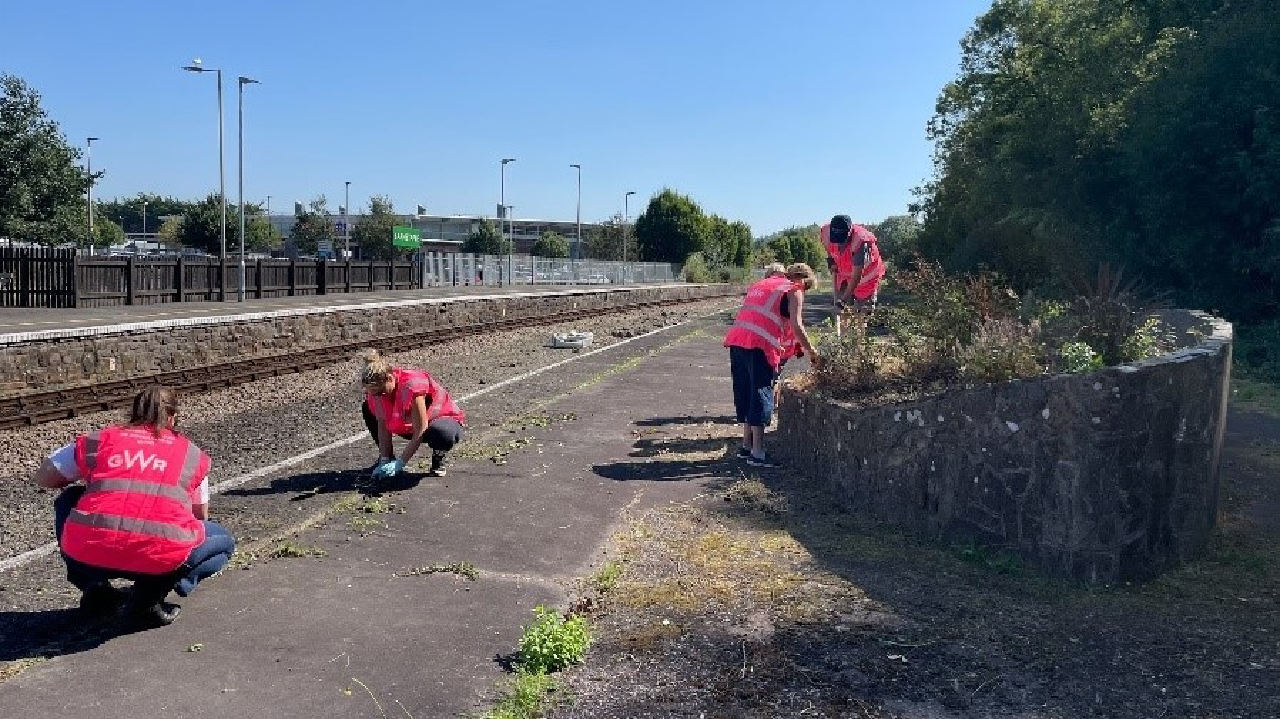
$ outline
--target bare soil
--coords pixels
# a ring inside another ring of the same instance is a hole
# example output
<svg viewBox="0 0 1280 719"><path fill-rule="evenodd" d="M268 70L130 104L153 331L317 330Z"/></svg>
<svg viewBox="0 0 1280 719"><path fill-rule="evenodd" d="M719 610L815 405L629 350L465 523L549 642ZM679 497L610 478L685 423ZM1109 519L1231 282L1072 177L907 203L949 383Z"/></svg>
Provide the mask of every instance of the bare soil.
<svg viewBox="0 0 1280 719"><path fill-rule="evenodd" d="M1222 467L1223 507L1219 530L1205 556L1146 585L1093 588L1035 574L1012 560L967 548L940 546L862 523L806 478L784 470L753 472L732 457L737 429L730 420L646 428L645 446L666 445L671 462L701 462L721 478L696 502L657 509L628 519L615 544L623 569L615 584L590 591L580 606L591 615L598 638L583 665L563 674L551 717L852 717L913 719L1007 717L1024 719L1280 717L1280 505L1275 487L1280 470L1280 419L1257 413L1232 412Z"/></svg>

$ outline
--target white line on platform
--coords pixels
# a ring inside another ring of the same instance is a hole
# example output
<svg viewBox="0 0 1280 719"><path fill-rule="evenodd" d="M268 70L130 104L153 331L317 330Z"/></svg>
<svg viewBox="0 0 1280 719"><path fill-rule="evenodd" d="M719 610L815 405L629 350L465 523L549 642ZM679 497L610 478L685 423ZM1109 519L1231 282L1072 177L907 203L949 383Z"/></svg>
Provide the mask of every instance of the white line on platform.
<svg viewBox="0 0 1280 719"><path fill-rule="evenodd" d="M368 432L360 432L288 458L271 465L213 484L210 488L212 493L220 493L254 480L259 479L336 449L353 444L368 437ZM465 402L484 395L513 383L521 381L577 360L592 356L621 346L689 323L703 317L699 316L679 323L673 324L590 351L581 353L543 367L520 374L460 397L458 401ZM57 542L51 542L13 557L0 561L0 572L15 568L55 552L58 547Z"/></svg>

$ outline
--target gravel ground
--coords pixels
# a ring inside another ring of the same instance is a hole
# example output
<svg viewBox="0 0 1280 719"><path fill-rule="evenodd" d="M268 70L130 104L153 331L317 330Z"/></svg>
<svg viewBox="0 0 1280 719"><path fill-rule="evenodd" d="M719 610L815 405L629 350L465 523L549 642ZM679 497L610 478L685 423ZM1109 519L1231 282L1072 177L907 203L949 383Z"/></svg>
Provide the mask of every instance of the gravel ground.
<svg viewBox="0 0 1280 719"><path fill-rule="evenodd" d="M214 468L211 480L217 483L364 430L358 408L362 396L355 380L356 360L329 367L182 398L179 426L212 456ZM727 306L725 300L718 299L661 309L653 308L583 320L560 326L538 327L460 339L391 355L395 363L427 369L442 381L457 398L490 384L571 356L572 350L554 350L547 346L551 333L576 329L594 332L596 348ZM52 541L51 508L52 494L35 487L27 479L48 453L82 433L121 419L119 411L98 413L0 433L0 558L9 557ZM254 511L239 502L214 498L214 513L219 520L237 525L236 511ZM513 391L505 388L484 398L487 404L498 403ZM473 429L484 420L470 403L465 405ZM370 465L376 454L363 446L357 454Z"/></svg>

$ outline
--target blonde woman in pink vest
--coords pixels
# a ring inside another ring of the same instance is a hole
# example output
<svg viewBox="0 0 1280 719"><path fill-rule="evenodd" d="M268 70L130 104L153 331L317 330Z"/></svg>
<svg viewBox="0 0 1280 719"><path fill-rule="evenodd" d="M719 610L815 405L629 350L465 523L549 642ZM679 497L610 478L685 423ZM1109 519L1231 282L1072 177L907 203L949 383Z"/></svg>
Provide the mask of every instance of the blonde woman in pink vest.
<svg viewBox="0 0 1280 719"><path fill-rule="evenodd" d="M771 421L775 402L774 385L790 341L796 340L815 366L820 362L803 325L803 308L805 292L816 287L816 276L808 264L796 263L787 268L784 276L769 276L755 283L748 289L743 305L723 341L730 351L730 365L737 421L744 425L742 444L737 454L750 465L758 467L777 467L777 463L765 454L763 441L765 428Z"/></svg>
<svg viewBox="0 0 1280 719"><path fill-rule="evenodd" d="M83 435L53 453L38 470L33 480L41 487L64 490L55 502L55 531L70 582L82 591L80 608L92 615L112 613L124 602L124 595L111 584L110 579L133 579L133 589L127 615L144 624L167 625L177 617L179 606L164 601L171 589L185 598L199 582L223 569L234 552L235 541L224 527L208 520L210 459L199 447L175 430L178 406L173 389L156 385L140 392L133 401L127 423Z"/></svg>
<svg viewBox="0 0 1280 719"><path fill-rule="evenodd" d="M400 473L425 442L433 452L428 476L444 476L446 472L447 454L462 438L466 415L456 406L449 393L435 378L423 371L394 367L376 350L368 350L358 376L367 395L361 407L366 426L379 448L380 457L370 474L376 479L390 478ZM409 440L398 456L394 454L393 435Z"/></svg>

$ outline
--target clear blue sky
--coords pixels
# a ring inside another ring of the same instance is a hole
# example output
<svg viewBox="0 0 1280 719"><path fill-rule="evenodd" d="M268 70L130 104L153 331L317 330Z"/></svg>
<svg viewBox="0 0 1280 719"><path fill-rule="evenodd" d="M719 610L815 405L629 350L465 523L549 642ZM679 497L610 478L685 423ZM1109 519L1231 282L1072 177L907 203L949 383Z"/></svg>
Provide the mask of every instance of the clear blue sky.
<svg viewBox="0 0 1280 719"><path fill-rule="evenodd" d="M245 197L258 202L270 194L273 211L324 193L335 213L349 179L354 207L364 207L372 194L387 194L401 212L423 203L431 213L493 214L499 195L499 158L510 157L505 194L517 217L573 218L577 177L570 163L582 163L582 219L599 220L621 211L629 189L633 216L664 186L688 194L708 211L748 222L757 235L846 213L867 222L902 212L932 168L925 128L942 85L958 73L959 40L991 0L810 0L803 2L651 0L640 4L589 0L430 2L188 3L7 0L4 4L0 71L18 74L42 94L45 108L73 144L94 135L93 168L105 170L98 197L127 197L143 191L194 199L218 188L215 77L181 72L194 56L224 71L227 193L237 200L236 75L260 79L245 91Z"/></svg>

